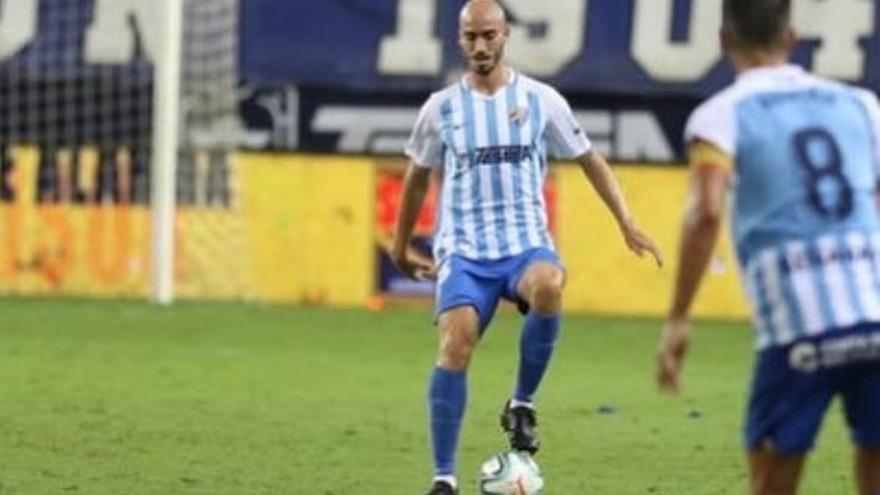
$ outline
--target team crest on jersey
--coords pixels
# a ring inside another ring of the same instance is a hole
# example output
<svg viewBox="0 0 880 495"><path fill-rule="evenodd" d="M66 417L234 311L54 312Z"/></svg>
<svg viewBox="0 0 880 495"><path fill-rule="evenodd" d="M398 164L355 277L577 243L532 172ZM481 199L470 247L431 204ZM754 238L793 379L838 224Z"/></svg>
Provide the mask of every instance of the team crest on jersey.
<svg viewBox="0 0 880 495"><path fill-rule="evenodd" d="M518 125L522 125L526 120L528 116L528 108L524 107L516 107L509 111L508 115L509 119L516 123Z"/></svg>

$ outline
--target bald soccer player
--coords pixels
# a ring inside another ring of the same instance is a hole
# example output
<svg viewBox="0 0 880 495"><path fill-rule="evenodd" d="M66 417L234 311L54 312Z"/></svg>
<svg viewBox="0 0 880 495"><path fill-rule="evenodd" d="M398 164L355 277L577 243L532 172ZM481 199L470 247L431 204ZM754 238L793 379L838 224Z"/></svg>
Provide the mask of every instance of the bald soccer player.
<svg viewBox="0 0 880 495"><path fill-rule="evenodd" d="M661 255L654 242L636 227L619 187L605 159L593 150L565 99L551 87L514 71L504 61L504 51L510 32L503 9L492 0L474 0L466 4L460 13L459 42L469 67L460 81L432 95L422 108L405 151L411 162L407 171L392 256L400 271L414 278L437 277L435 320L439 333L439 350L428 393L434 461L434 481L428 495L456 494L455 453L467 395L466 372L473 351L502 298L514 302L525 316L521 337L518 373L510 399L503 406L501 424L513 449L534 454L539 447L533 398L553 353L560 326L560 299L566 275L549 233L543 188L548 156L577 161L617 223L627 247L639 256L649 252L661 264ZM413 228L433 170L443 177L438 223L433 244L434 264L412 254L409 244Z"/></svg>

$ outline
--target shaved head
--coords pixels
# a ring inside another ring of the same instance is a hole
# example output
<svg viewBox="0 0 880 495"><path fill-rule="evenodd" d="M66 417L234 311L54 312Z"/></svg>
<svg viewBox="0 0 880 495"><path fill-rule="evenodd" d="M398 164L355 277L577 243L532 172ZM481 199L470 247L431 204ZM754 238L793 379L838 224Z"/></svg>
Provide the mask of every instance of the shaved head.
<svg viewBox="0 0 880 495"><path fill-rule="evenodd" d="M506 26L507 21L504 9L494 0L470 0L465 4L461 10L459 20L460 25L477 23L481 24L486 23L496 24L500 26Z"/></svg>
<svg viewBox="0 0 880 495"><path fill-rule="evenodd" d="M505 11L495 0L471 0L462 7L459 19L459 44L468 61L469 71L478 76L485 77L496 72L499 67L510 31L507 22Z"/></svg>

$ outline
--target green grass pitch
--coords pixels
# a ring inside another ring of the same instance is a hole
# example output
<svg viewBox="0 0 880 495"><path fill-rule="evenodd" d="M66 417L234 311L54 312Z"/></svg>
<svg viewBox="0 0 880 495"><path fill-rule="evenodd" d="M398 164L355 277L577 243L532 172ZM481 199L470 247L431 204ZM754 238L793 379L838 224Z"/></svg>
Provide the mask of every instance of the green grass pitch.
<svg viewBox="0 0 880 495"><path fill-rule="evenodd" d="M76 494L143 495L178 494L421 495L429 484L430 468L426 428L425 387L436 347L428 309L396 309L377 313L349 310L274 308L233 304L184 304L162 309L140 303L2 300L0 308L0 495ZM746 494L744 462L740 447L740 425L751 360L750 336L744 323L699 323L681 397L658 396L653 383L653 354L658 321L566 316L562 340L538 400L544 450L536 457L545 474L548 495ZM479 462L505 446L497 424L497 412L512 387L519 318L509 311L499 315L478 349L470 374L470 399L460 447L459 465L463 494L473 494ZM804 494L852 494L849 464L851 453L838 405L827 419L817 454L809 461Z"/></svg>

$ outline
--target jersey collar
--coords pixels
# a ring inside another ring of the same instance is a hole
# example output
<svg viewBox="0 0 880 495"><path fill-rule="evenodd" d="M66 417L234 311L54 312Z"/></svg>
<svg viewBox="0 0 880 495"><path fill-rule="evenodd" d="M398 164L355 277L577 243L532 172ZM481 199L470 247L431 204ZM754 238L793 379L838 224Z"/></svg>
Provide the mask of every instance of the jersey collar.
<svg viewBox="0 0 880 495"><path fill-rule="evenodd" d="M461 77L460 83L463 88L473 94L486 98L492 98L502 93L505 88L515 83L518 77L517 72L512 68L507 66L508 74L507 83L492 94L488 95L472 89L467 81L467 73Z"/></svg>
<svg viewBox="0 0 880 495"><path fill-rule="evenodd" d="M782 76L798 76L804 74L805 70L801 66L793 64L782 64L778 65L757 67L745 70L737 75L737 80L740 81Z"/></svg>

